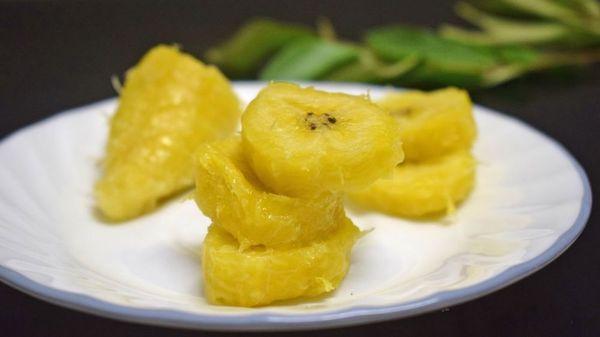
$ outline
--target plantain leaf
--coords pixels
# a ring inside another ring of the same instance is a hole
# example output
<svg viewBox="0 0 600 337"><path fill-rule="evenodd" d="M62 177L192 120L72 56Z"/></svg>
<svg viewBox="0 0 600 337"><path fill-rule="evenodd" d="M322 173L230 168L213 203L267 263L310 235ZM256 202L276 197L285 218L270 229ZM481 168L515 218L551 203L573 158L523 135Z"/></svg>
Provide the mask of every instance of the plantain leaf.
<svg viewBox="0 0 600 337"><path fill-rule="evenodd" d="M371 51L367 49L363 49L358 60L344 66L327 75L325 79L333 81L356 82L383 83L393 81L411 70L417 66L419 62L418 56L409 56L401 60L394 63L387 63L381 60Z"/></svg>
<svg viewBox="0 0 600 337"><path fill-rule="evenodd" d="M249 21L244 25L231 37L219 45L208 50L205 56L208 61L218 66L228 75L236 78L252 76L266 60L286 44L296 39L314 35L313 31L304 26L279 22L270 19L258 18Z"/></svg>
<svg viewBox="0 0 600 337"><path fill-rule="evenodd" d="M490 47L468 45L440 37L428 31L398 26L392 26L372 30L367 33L366 42L375 52L379 56L386 60L394 62L400 61L410 56L418 57L421 61L418 66L399 79L398 84L426 86L456 85L468 87L477 86L483 72L497 65L500 61L498 57Z"/></svg>
<svg viewBox="0 0 600 337"><path fill-rule="evenodd" d="M441 70L460 73L478 73L496 64L496 58L490 48L468 45L440 37L428 31L400 26L392 26L375 29L367 32L366 39L367 44L374 50L377 55L388 61L398 61L408 56L415 55L421 59L429 67Z"/></svg>
<svg viewBox="0 0 600 337"><path fill-rule="evenodd" d="M263 69L260 74L261 79L271 80L275 79L298 80L314 80L322 78L326 74L343 65L353 61L359 57L359 48L350 44L314 38L303 38L295 41L286 46L275 55Z"/></svg>
<svg viewBox="0 0 600 337"><path fill-rule="evenodd" d="M600 45L600 5L594 0L465 0L455 7L459 15L480 30L471 30L448 25L442 27L437 35L432 31L398 25L376 28L366 32L363 45L338 40L329 20L321 19L318 23L318 34L306 27L263 19L252 20L235 33L232 38L207 52L208 60L218 65L229 75L235 78L252 76L257 73L264 79L353 81L396 84L408 86L433 87L452 85L470 88L494 86L528 73L559 67L584 65L600 62L600 52L596 50L583 50L579 48Z"/></svg>

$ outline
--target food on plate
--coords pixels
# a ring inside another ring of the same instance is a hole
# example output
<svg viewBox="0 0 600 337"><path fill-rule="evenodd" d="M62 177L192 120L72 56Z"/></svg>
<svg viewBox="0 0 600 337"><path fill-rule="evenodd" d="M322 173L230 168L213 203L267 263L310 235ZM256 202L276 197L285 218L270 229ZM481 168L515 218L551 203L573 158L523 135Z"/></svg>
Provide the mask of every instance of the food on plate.
<svg viewBox="0 0 600 337"><path fill-rule="evenodd" d="M469 149L475 140L476 134L476 125L472 113L472 104L466 91L455 88L447 88L429 92L414 91L390 93L376 103L392 114L397 120L400 125L400 136L402 140L406 161L417 161L430 159L458 150Z"/></svg>
<svg viewBox="0 0 600 337"><path fill-rule="evenodd" d="M196 186L195 199L202 212L213 220L214 226L219 226L231 234L239 243L239 248L243 250L254 245L265 245L269 247L277 247L295 245L303 245L327 235L336 229L344 215L342 195L328 192L305 198L291 197L270 192L258 179L248 164L243 153L240 138L236 137L201 145L195 155L195 168Z"/></svg>
<svg viewBox="0 0 600 337"><path fill-rule="evenodd" d="M242 116L242 140L245 153L255 173L264 184L275 192L292 196L314 195L325 191L340 192L361 188L392 172L393 168L403 160L399 129L395 119L388 113L370 101L369 97L327 92L309 87L305 88L289 83L271 83L249 104Z"/></svg>
<svg viewBox="0 0 600 337"><path fill-rule="evenodd" d="M212 225L205 239L202 250L202 266L204 278L204 291L209 301L218 304L244 306L261 306L280 300L315 296L332 291L337 287L348 271L351 250L360 233L357 227L347 218L342 218L342 223L337 230L327 236L300 247L282 248L277 249L260 246L241 251L237 240L219 226Z"/></svg>
<svg viewBox="0 0 600 337"><path fill-rule="evenodd" d="M469 97L464 91L451 88L430 93L414 92L389 94L376 105L369 97L327 92L284 82L269 83L250 103L242 115L242 135L233 135L240 116L240 104L229 82L216 68L205 65L174 47L158 46L149 51L136 66L127 73L118 108L111 122L102 175L95 186L96 205L107 219L116 221L129 219L152 210L163 200L195 183L195 201L200 210L212 220L202 247L202 266L205 296L213 304L255 307L285 300L322 295L337 288L349 269L351 250L362 233L345 214L343 199L347 192L357 204L398 216L419 217L452 210L472 189L475 177L475 161L469 152L476 133ZM407 163L401 164L404 159L403 138L406 143Z"/></svg>
<svg viewBox="0 0 600 337"><path fill-rule="evenodd" d="M380 179L363 190L351 193L350 197L352 201L365 207L397 216L414 217L421 217L454 210L455 204L465 199L474 186L476 170L476 161L468 150L461 150L452 153L417 163L406 162L397 167L390 178Z"/></svg>
<svg viewBox="0 0 600 337"><path fill-rule="evenodd" d="M127 73L116 113L110 122L110 132L103 162L103 172L95 187L95 195L98 208L107 219L117 221L129 219L150 211L162 200L193 185L192 155L198 145L205 141L226 137L234 131L239 120L240 108L238 100L230 84L217 68L205 65L174 47L158 46L149 51L136 66Z"/></svg>
<svg viewBox="0 0 600 337"><path fill-rule="evenodd" d="M475 121L472 114L472 104L466 91L455 88L446 88L430 92L413 91L389 93L377 102L381 107L388 111L398 120L406 161L394 169L393 175L378 180L363 190L351 192L350 199L364 207L402 217L420 217L445 214L452 211L457 203L465 199L473 188L475 181L476 162L470 152L477 133Z"/></svg>
<svg viewBox="0 0 600 337"><path fill-rule="evenodd" d="M203 246L203 270L206 296L211 303L244 306L259 306L282 300L321 295L334 290L344 278L349 266L349 255L361 232L345 215L341 197L344 192L363 187L392 172L403 157L397 124L392 116L371 102L368 97L330 93L287 83L271 83L249 104L242 116L242 136L201 146L195 158L197 179L196 201L200 208L213 222Z"/></svg>

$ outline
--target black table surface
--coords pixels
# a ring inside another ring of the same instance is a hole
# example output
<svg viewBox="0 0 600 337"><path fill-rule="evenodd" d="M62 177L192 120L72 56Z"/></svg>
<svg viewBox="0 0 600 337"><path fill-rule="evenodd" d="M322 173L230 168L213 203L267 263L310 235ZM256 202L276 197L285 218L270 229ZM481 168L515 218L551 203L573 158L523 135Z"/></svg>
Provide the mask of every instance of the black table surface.
<svg viewBox="0 0 600 337"><path fill-rule="evenodd" d="M313 24L318 16L330 17L341 37L358 38L364 29L381 24L399 22L433 27L442 22L459 22L452 12L452 3L437 0L371 1L243 1L221 0L188 2L36 2L0 3L0 137L21 127L63 110L114 96L110 83L111 74L121 74L149 48L158 43L179 43L188 51L199 56L209 46L223 38L248 17L258 15ZM485 297L443 310L411 318L348 328L279 334L294 336L361 336L365 335L450 336L600 336L600 220L598 208L594 207L586 229L570 249L544 269L523 280ZM472 93L475 101L526 121L564 144L581 163L589 175L593 190L600 190L599 161L600 113L600 65L571 74L555 74L531 76L494 89ZM190 336L215 335L219 333L146 326L107 319L59 307L28 296L0 283L0 336Z"/></svg>

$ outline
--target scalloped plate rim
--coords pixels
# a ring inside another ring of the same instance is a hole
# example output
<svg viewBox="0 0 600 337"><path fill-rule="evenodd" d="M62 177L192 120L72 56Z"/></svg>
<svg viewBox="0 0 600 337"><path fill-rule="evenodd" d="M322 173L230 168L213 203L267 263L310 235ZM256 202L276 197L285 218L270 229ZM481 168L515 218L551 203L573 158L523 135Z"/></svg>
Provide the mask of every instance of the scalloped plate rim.
<svg viewBox="0 0 600 337"><path fill-rule="evenodd" d="M129 322L172 327L224 331L267 331L300 330L349 326L403 318L441 309L484 296L516 282L543 268L567 250L583 231L591 212L592 194L590 183L585 171L579 163L563 145L546 134L517 118L477 105L477 109L508 119L541 136L559 150L573 166L583 186L583 195L578 215L572 225L547 249L536 257L510 267L492 278L464 288L439 292L423 298L403 303L381 306L356 306L326 313L291 315L271 313L219 316L199 314L170 309L148 309L131 307L112 303L83 294L61 290L43 285L7 267L0 266L0 281L12 287L39 299L61 306L105 317ZM109 98L83 106L64 111L24 127L0 139L1 144L26 130L90 107L112 101L116 98ZM382 89L382 86L348 83L314 82L298 82L302 84L313 84L355 88L365 88ZM254 81L234 81L235 85L257 85L266 82Z"/></svg>

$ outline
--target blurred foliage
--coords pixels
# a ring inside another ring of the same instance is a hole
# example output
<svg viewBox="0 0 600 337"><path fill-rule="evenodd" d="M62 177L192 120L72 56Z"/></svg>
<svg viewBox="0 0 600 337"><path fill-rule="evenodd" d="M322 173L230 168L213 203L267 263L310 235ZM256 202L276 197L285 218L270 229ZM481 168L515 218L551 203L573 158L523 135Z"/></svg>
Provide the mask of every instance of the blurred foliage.
<svg viewBox="0 0 600 337"><path fill-rule="evenodd" d="M295 80L313 80L382 83L408 86L433 87L452 85L470 88L494 86L529 73L573 66L583 66L600 61L600 4L595 0L474 0L455 4L455 12L469 24L470 28L442 24L437 31L400 24L375 28L365 32L362 41L343 41L338 39L330 22L323 19L319 21L316 29L262 18L251 19L227 40L206 52L208 62L218 65L231 78L249 78Z"/></svg>

